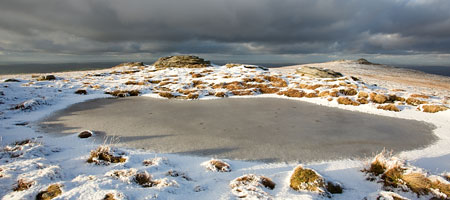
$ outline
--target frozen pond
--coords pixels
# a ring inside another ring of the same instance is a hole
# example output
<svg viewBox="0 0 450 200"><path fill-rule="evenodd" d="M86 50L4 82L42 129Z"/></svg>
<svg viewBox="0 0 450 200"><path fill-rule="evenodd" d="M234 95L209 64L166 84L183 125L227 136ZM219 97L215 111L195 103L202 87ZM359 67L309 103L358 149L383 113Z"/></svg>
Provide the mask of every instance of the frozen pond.
<svg viewBox="0 0 450 200"><path fill-rule="evenodd" d="M42 121L38 126L40 130L49 133L70 134L87 129L93 130L99 133L96 140L101 140L106 136L120 136L119 145L136 148L143 148L163 153L175 153L213 157L263 161L267 162L324 160L370 156L384 148L396 152L421 148L431 144L437 139L432 133L433 126L423 122L374 115L327 107L299 101L271 98L231 98L216 100L204 100L192 101L157 99L146 97L135 97L116 99L98 99L76 104L66 109L57 112Z"/></svg>

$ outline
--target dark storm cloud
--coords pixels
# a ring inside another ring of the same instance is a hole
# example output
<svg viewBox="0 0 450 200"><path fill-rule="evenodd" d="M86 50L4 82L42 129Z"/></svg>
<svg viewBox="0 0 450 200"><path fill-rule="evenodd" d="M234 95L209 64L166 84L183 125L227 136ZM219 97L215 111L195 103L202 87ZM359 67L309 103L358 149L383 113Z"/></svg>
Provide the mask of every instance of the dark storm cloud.
<svg viewBox="0 0 450 200"><path fill-rule="evenodd" d="M375 1L355 0L208 0L66 0L3 0L0 4L0 49L5 52L38 52L78 54L133 53L213 53L236 54L298 54L343 52L348 53L391 54L450 53L450 0L379 0Z"/></svg>

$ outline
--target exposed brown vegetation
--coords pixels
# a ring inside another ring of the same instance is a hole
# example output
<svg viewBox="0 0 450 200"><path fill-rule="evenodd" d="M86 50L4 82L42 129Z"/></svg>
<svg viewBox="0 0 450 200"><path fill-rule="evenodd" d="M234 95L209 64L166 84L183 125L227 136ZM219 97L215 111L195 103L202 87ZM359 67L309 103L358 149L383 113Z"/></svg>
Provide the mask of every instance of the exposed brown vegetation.
<svg viewBox="0 0 450 200"><path fill-rule="evenodd" d="M376 108L379 109L385 110L389 111L393 111L398 112L401 110L395 105L393 104L387 104L389 105L381 105Z"/></svg>
<svg viewBox="0 0 450 200"><path fill-rule="evenodd" d="M287 87L287 82L283 79L281 77L273 76L264 76L264 80L265 79L271 82L271 84L275 87Z"/></svg>
<svg viewBox="0 0 450 200"><path fill-rule="evenodd" d="M135 178L134 176L134 181L143 187L151 187L155 184L152 180L152 179L151 175L147 172L145 171L140 172L136 173Z"/></svg>
<svg viewBox="0 0 450 200"><path fill-rule="evenodd" d="M418 100L420 99L412 98L411 97L406 99L406 103L410 105L417 106L421 104L425 104L429 102Z"/></svg>
<svg viewBox="0 0 450 200"><path fill-rule="evenodd" d="M295 190L304 190L308 191L321 193L325 193L325 182L324 180L318 173L311 169L304 168L300 166L299 166L295 168L293 173L290 178L290 187Z"/></svg>
<svg viewBox="0 0 450 200"><path fill-rule="evenodd" d="M111 151L110 147L101 145L103 146L100 146L96 149L91 151L90 156L87 161L89 163L94 163L98 165L101 164L109 165L107 164L111 163L122 163L126 161L126 158L125 158L121 156L114 156L112 152Z"/></svg>
<svg viewBox="0 0 450 200"><path fill-rule="evenodd" d="M137 96L141 93L140 92L139 90L116 90L111 92L106 92L104 93L108 94L118 97L136 96Z"/></svg>
<svg viewBox="0 0 450 200"><path fill-rule="evenodd" d="M216 92L214 95L217 97L225 97L228 95L224 92Z"/></svg>
<svg viewBox="0 0 450 200"><path fill-rule="evenodd" d="M136 81L130 81L132 80L125 82L125 85L145 85L145 82L141 81L140 82Z"/></svg>
<svg viewBox="0 0 450 200"><path fill-rule="evenodd" d="M230 92L234 95L241 96L252 95L255 93L251 90L234 90Z"/></svg>
<svg viewBox="0 0 450 200"><path fill-rule="evenodd" d="M227 163L221 160L213 159L208 162L208 164L207 168L214 171L225 172L230 172L231 170L231 166Z"/></svg>
<svg viewBox="0 0 450 200"><path fill-rule="evenodd" d="M203 74L198 73L194 73L190 76L192 76L192 78L200 78L204 76Z"/></svg>
<svg viewBox="0 0 450 200"><path fill-rule="evenodd" d="M358 102L354 101L347 97L339 97L337 100L338 103L340 104L349 105L358 106L361 104Z"/></svg>
<svg viewBox="0 0 450 200"><path fill-rule="evenodd" d="M361 91L358 93L358 98L368 98L369 96L369 94L367 92Z"/></svg>
<svg viewBox="0 0 450 200"><path fill-rule="evenodd" d="M195 93L192 93L188 94L187 98L190 99L198 99L199 98L199 94Z"/></svg>
<svg viewBox="0 0 450 200"><path fill-rule="evenodd" d="M263 176L258 176L253 174L249 174L237 178L234 180L235 182L240 183L244 185L247 185L252 182L257 182L266 188L273 190L274 189L276 185L270 178ZM234 185L230 186L233 188Z"/></svg>
<svg viewBox="0 0 450 200"><path fill-rule="evenodd" d="M382 104L388 101L388 97L384 95L375 93L370 93L370 100L375 103Z"/></svg>
<svg viewBox="0 0 450 200"><path fill-rule="evenodd" d="M422 109L423 112L434 113L442 111L445 111L449 109L445 106L441 105L424 105L423 104Z"/></svg>
<svg viewBox="0 0 450 200"><path fill-rule="evenodd" d="M176 97L170 92L161 92L157 94L160 96L163 97L170 99Z"/></svg>
<svg viewBox="0 0 450 200"><path fill-rule="evenodd" d="M411 94L410 97L415 98L420 98L429 99L430 97L430 96L422 94Z"/></svg>
<svg viewBox="0 0 450 200"><path fill-rule="evenodd" d="M107 193L103 199L104 200L116 200L114 194L112 193L108 193L108 195Z"/></svg>
<svg viewBox="0 0 450 200"><path fill-rule="evenodd" d="M367 104L370 102L365 98L358 98L357 101L361 104Z"/></svg>
<svg viewBox="0 0 450 200"><path fill-rule="evenodd" d="M34 183L34 181L28 181L24 179L19 179L17 182L16 186L12 189L15 191L21 191L29 189Z"/></svg>
<svg viewBox="0 0 450 200"><path fill-rule="evenodd" d="M304 96L308 98L313 98L318 97L318 94L316 93L308 93Z"/></svg>
<svg viewBox="0 0 450 200"><path fill-rule="evenodd" d="M348 89L343 89L339 90L340 93L347 96L353 96L357 94L358 93L356 89L350 88L346 88Z"/></svg>
<svg viewBox="0 0 450 200"><path fill-rule="evenodd" d="M153 84L157 84L161 82L161 80L155 80L152 79L148 81Z"/></svg>
<svg viewBox="0 0 450 200"><path fill-rule="evenodd" d="M193 80L192 82L192 86L195 87L199 86L200 85L205 83L200 80Z"/></svg>
<svg viewBox="0 0 450 200"><path fill-rule="evenodd" d="M52 184L54 185L51 185L45 190L38 193L36 197L36 200L49 200L54 198L62 194L61 185L57 184Z"/></svg>
<svg viewBox="0 0 450 200"><path fill-rule="evenodd" d="M225 66L228 68L232 68L235 67L240 66L243 64L231 63L227 63Z"/></svg>
<svg viewBox="0 0 450 200"><path fill-rule="evenodd" d="M260 87L259 89L261 93L266 94L270 94L279 92L279 88L277 88L269 87L271 88L267 87Z"/></svg>
<svg viewBox="0 0 450 200"><path fill-rule="evenodd" d="M256 78L258 77L254 78L243 78L242 81L247 83L248 82L253 82L262 83L266 81L260 78Z"/></svg>
<svg viewBox="0 0 450 200"><path fill-rule="evenodd" d="M281 91L277 93L280 95L282 95L290 97L304 97L306 93L304 91L300 90L298 90L290 88L291 89L289 89L285 91Z"/></svg>

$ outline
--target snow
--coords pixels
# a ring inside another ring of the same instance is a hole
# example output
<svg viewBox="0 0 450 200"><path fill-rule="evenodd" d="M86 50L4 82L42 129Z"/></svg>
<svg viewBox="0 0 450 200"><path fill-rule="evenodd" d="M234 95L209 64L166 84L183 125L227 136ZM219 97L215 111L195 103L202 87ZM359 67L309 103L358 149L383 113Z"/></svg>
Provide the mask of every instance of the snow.
<svg viewBox="0 0 450 200"><path fill-rule="evenodd" d="M158 84L126 85L127 81L145 82L149 80L170 81L175 83L166 85L168 89L178 95L177 90L190 88L192 80L199 80L209 85L225 82L242 81L242 78L279 74L293 87L300 83L315 84L338 84L342 82L357 85L360 91L396 94L407 97L412 91L392 92L391 88L383 88L348 79L342 80L312 79L293 74L286 74L258 69L251 69L240 66L230 68L215 65L208 68L212 72L202 72L206 69L172 69L156 70L152 65L143 68L125 67L94 71L55 73L57 79L50 81L36 81L28 75L10 75L0 76L0 80L15 78L21 82L0 82L0 119L1 145L3 149L0 153L0 198L5 199L34 199L37 193L56 183L62 184L63 194L56 199L103 199L107 193L113 193L116 199L233 199L237 198L229 184L238 177L248 174L268 177L277 184L273 190L253 185L255 193L269 199L319 199L324 198L314 193L293 191L289 186L289 178L294 168L299 165L314 169L326 179L340 183L344 188L343 194L334 194L332 199L373 199L380 195L389 199L389 192L383 191L381 184L366 180L366 175L359 170L367 166L368 160L340 160L305 163L267 163L230 160L223 160L231 165L231 172L220 172L208 170L207 162L212 158L170 154L164 154L136 149L115 148L115 153L123 154L128 160L124 163L114 163L107 165L94 165L86 162L91 150L96 149L99 145L116 146L114 141L96 141L78 138L76 133L64 136L55 136L39 132L33 128L33 123L50 114L73 104L93 99L111 97L105 91L140 89L142 96L161 98L155 91L159 90ZM256 94L247 96L231 96L228 98L256 98L261 97L284 98L309 102L325 106L386 116L424 121L436 126L434 133L439 139L436 143L423 149L401 152L397 156L420 168L439 175L450 170L450 110L434 113L426 113L416 110L416 106L398 105L401 112L392 112L377 109L375 104L352 106L338 104L335 100L329 101L325 98L291 98L274 94ZM133 175L139 172L148 172L158 184L154 187L142 187L133 180ZM207 88L198 91L200 100L221 99L208 93L227 90ZM18 179L33 181L33 185L25 191L12 191ZM443 96L434 96L427 100L430 104L447 105ZM31 138L31 142L24 145L14 145L15 142ZM79 88L87 89L87 95L73 94ZM411 193L401 193L402 196L412 199L419 198ZM205 74L205 77L193 78L189 72ZM114 177L114 172L119 170L125 175L121 177ZM133 70L133 73L120 73ZM326 89L318 88L319 92ZM345 89L341 86L335 89ZM304 90L308 93L314 90ZM232 77L223 78L227 75Z"/></svg>

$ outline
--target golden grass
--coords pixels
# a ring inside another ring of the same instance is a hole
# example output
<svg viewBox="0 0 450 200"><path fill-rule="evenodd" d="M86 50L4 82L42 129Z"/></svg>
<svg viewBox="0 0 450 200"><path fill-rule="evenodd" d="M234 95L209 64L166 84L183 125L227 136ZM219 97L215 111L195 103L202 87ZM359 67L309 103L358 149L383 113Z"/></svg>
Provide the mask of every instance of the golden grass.
<svg viewBox="0 0 450 200"><path fill-rule="evenodd" d="M353 96L357 94L358 93L356 89L350 88L346 88L348 89L343 89L339 90L340 93L347 96Z"/></svg>
<svg viewBox="0 0 450 200"><path fill-rule="evenodd" d="M281 77L273 76L264 76L264 80L265 79L271 82L272 86L277 87L287 87L287 82L283 79Z"/></svg>
<svg viewBox="0 0 450 200"><path fill-rule="evenodd" d="M420 98L429 99L430 97L430 96L422 94L411 94L410 97L415 98Z"/></svg>
<svg viewBox="0 0 450 200"><path fill-rule="evenodd" d="M434 113L442 111L445 111L449 109L445 106L441 105L424 105L423 104L422 109L423 112Z"/></svg>
<svg viewBox="0 0 450 200"><path fill-rule="evenodd" d="M233 90L230 92L234 95L241 96L252 95L255 93L251 90Z"/></svg>
<svg viewBox="0 0 450 200"><path fill-rule="evenodd" d="M161 92L157 94L160 96L163 97L170 99L176 97L170 92Z"/></svg>
<svg viewBox="0 0 450 200"><path fill-rule="evenodd" d="M101 164L109 165L107 164L111 163L122 163L126 161L126 158L125 158L121 156L114 156L111 150L108 146L102 145L103 146L100 146L96 149L91 151L90 156L87 161L89 163L94 163L98 165Z"/></svg>
<svg viewBox="0 0 450 200"><path fill-rule="evenodd" d="M295 190L299 191L300 190L304 190L313 192L317 192L321 193L325 192L324 187L325 189L325 182L323 178L313 170L311 169L304 168L300 166L299 166L297 167L296 167L293 173L290 178L290 187Z"/></svg>
<svg viewBox="0 0 450 200"><path fill-rule="evenodd" d="M224 92L216 92L214 95L214 96L219 97L225 97L228 95Z"/></svg>
<svg viewBox="0 0 450 200"><path fill-rule="evenodd" d="M277 93L280 95L282 95L290 97L296 97L301 98L299 97L303 97L307 94L304 91L300 90L298 90L290 88L291 89L289 89L285 91L281 91Z"/></svg>
<svg viewBox="0 0 450 200"><path fill-rule="evenodd" d="M313 98L318 97L318 94L316 93L308 93L304 96L307 98Z"/></svg>
<svg viewBox="0 0 450 200"><path fill-rule="evenodd" d="M400 110L396 105L392 104L387 104L389 105L381 105L376 108L379 109L390 111L399 112Z"/></svg>
<svg viewBox="0 0 450 200"><path fill-rule="evenodd" d="M275 88L269 87L271 88L267 87L260 87L259 89L262 94L270 94L279 92L279 88Z"/></svg>
<svg viewBox="0 0 450 200"><path fill-rule="evenodd" d="M195 93L192 93L188 94L187 98L190 99L198 99L199 98L199 94Z"/></svg>
<svg viewBox="0 0 450 200"><path fill-rule="evenodd" d="M367 104L370 102L365 98L358 98L357 101L361 104Z"/></svg>
<svg viewBox="0 0 450 200"><path fill-rule="evenodd" d="M354 101L347 97L339 97L337 100L337 101L339 104L348 105L358 106L361 104L358 102Z"/></svg>
<svg viewBox="0 0 450 200"><path fill-rule="evenodd" d="M199 78L204 77L204 75L199 73L194 73L190 76L192 76L192 78Z"/></svg>
<svg viewBox="0 0 450 200"><path fill-rule="evenodd" d="M367 92L361 91L358 93L358 98L368 98L369 96L369 94Z"/></svg>
<svg viewBox="0 0 450 200"><path fill-rule="evenodd" d="M411 97L406 99L406 103L410 105L417 106L421 104L425 104L429 102L418 100L420 99L413 98Z"/></svg>
<svg viewBox="0 0 450 200"><path fill-rule="evenodd" d="M375 103L382 104L388 101L388 97L384 95L375 93L370 93L369 96L370 96L370 100Z"/></svg>

